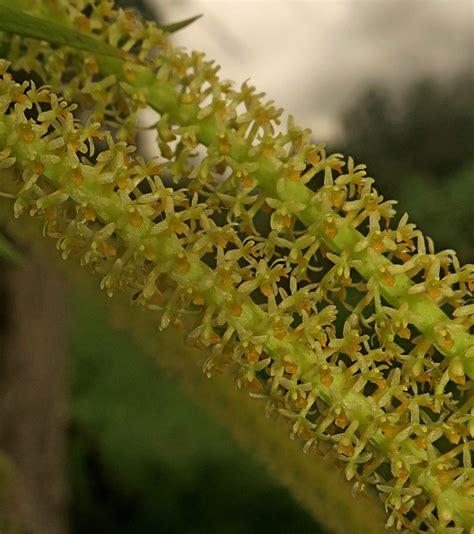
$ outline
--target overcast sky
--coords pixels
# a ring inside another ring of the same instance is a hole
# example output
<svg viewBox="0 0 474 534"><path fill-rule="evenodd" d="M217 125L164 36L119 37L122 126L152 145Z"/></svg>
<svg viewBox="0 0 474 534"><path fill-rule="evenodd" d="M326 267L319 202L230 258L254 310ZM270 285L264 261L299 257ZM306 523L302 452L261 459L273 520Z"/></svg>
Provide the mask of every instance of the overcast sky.
<svg viewBox="0 0 474 534"><path fill-rule="evenodd" d="M316 140L332 140L340 131L338 115L354 98L358 90L370 81L385 80L396 87L401 87L409 80L427 73L446 77L472 64L473 36L473 5L470 1L444 0L379 0L363 1L359 0L291 1L259 0L250 1L240 0L148 0L150 7L156 6L162 22L172 22L197 14L204 14L201 19L175 35L175 42L190 49L202 50L222 66L221 76L240 83L249 77L259 92L263 91L280 106L294 115L301 126L312 127Z"/></svg>

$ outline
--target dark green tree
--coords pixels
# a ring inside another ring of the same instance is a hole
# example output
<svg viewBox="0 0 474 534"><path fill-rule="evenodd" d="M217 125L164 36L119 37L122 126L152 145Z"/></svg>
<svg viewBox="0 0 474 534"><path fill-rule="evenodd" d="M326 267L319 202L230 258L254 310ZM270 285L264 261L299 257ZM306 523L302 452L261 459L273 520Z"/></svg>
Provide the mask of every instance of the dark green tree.
<svg viewBox="0 0 474 534"><path fill-rule="evenodd" d="M346 154L357 154L357 160L367 163L370 176L377 176L377 189L387 198L397 198L399 215L408 210L414 222L435 239L440 248L456 248L462 260L471 261L473 256L473 246L469 230L474 223L470 200L473 194L474 167L471 155L472 134L474 129L472 82L468 73L461 73L451 79L441 81L427 77L413 82L404 92L397 94L384 85L370 85L343 114L344 140L336 149Z"/></svg>

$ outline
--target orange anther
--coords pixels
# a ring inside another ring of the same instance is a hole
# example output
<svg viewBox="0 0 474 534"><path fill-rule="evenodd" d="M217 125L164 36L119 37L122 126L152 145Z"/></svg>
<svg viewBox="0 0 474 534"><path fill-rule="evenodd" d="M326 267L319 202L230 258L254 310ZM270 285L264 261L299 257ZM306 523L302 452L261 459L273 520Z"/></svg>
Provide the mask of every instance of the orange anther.
<svg viewBox="0 0 474 534"><path fill-rule="evenodd" d="M401 252L396 256L399 258L404 262L406 262L410 260L411 256L406 252Z"/></svg>
<svg viewBox="0 0 474 534"><path fill-rule="evenodd" d="M185 274L189 272L190 270L190 264L186 261L188 260L183 259L183 260L178 261L178 269L180 273Z"/></svg>
<svg viewBox="0 0 474 534"><path fill-rule="evenodd" d="M283 340L286 336L287 335L287 331L281 328L276 328L278 329L274 329L274 337L279 340Z"/></svg>
<svg viewBox="0 0 474 534"><path fill-rule="evenodd" d="M295 170L291 170L288 176L289 181L297 182L300 180L301 176L300 172Z"/></svg>
<svg viewBox="0 0 474 534"><path fill-rule="evenodd" d="M39 175L43 174L44 170L44 166L42 163L38 162L36 162L33 167L34 174L35 173Z"/></svg>
<svg viewBox="0 0 474 534"><path fill-rule="evenodd" d="M231 275L224 275L221 279L222 285L225 289L229 289L229 288L233 287L234 283L233 279Z"/></svg>
<svg viewBox="0 0 474 534"><path fill-rule="evenodd" d="M86 208L84 216L86 220L91 221L95 221L97 216L96 212L93 207L89 207L87 208Z"/></svg>
<svg viewBox="0 0 474 534"><path fill-rule="evenodd" d="M126 189L127 186L129 182L126 176L122 176L118 179L117 183L118 187L122 190Z"/></svg>
<svg viewBox="0 0 474 534"><path fill-rule="evenodd" d="M430 297L435 300L439 298L440 297L442 292L441 289L441 288L433 286L430 286L427 291Z"/></svg>
<svg viewBox="0 0 474 534"><path fill-rule="evenodd" d="M132 81L136 79L136 72L126 65L125 64L123 69L125 78L129 81Z"/></svg>
<svg viewBox="0 0 474 534"><path fill-rule="evenodd" d="M371 246L377 252L382 252L385 248L385 247L382 240L380 239L376 239L378 240L374 240Z"/></svg>
<svg viewBox="0 0 474 534"><path fill-rule="evenodd" d="M231 316L238 317L242 314L242 306L238 304L234 304L230 309Z"/></svg>
<svg viewBox="0 0 474 534"><path fill-rule="evenodd" d="M387 272L386 274L385 272L382 278L382 281L384 285L391 287L394 285L395 281L395 280L392 274Z"/></svg>
<svg viewBox="0 0 474 534"><path fill-rule="evenodd" d="M425 372L416 377L417 382L431 382L431 379L429 375Z"/></svg>
<svg viewBox="0 0 474 534"><path fill-rule="evenodd" d="M326 236L332 239L337 235L337 231L336 227L332 224L328 224L325 231Z"/></svg>
<svg viewBox="0 0 474 534"><path fill-rule="evenodd" d="M83 32L87 32L90 28L90 23L89 19L85 15L81 15L77 20L77 23L79 27Z"/></svg>
<svg viewBox="0 0 474 534"><path fill-rule="evenodd" d="M347 420L343 414L339 414L335 420L335 424L340 428L345 428L347 425Z"/></svg>
<svg viewBox="0 0 474 534"><path fill-rule="evenodd" d="M298 367L296 363L292 362L285 362L284 365L285 372L286 372L289 374L295 374L297 371Z"/></svg>
<svg viewBox="0 0 474 534"><path fill-rule="evenodd" d="M162 171L161 167L159 165L155 165L148 169L148 173L151 175L160 175Z"/></svg>
<svg viewBox="0 0 474 534"><path fill-rule="evenodd" d="M71 176L71 180L72 184L76 187L79 187L83 182L83 176L81 172L77 170L73 172L73 173Z"/></svg>
<svg viewBox="0 0 474 534"><path fill-rule="evenodd" d="M204 304L204 298L200 295L198 294L194 296L192 301L194 305L195 305L199 306Z"/></svg>
<svg viewBox="0 0 474 534"><path fill-rule="evenodd" d="M371 202L369 203L368 203L366 208L368 212L375 212L377 209L377 203Z"/></svg>
<svg viewBox="0 0 474 534"><path fill-rule="evenodd" d="M295 402L296 407L302 410L302 409L306 408L307 404L307 400L301 397L298 397Z"/></svg>
<svg viewBox="0 0 474 534"><path fill-rule="evenodd" d="M138 228L142 226L143 222L143 218L138 212L134 211L131 217L130 221L133 227Z"/></svg>
<svg viewBox="0 0 474 534"><path fill-rule="evenodd" d="M226 109L225 104L223 101L218 101L215 108L216 113L220 116L224 118Z"/></svg>
<svg viewBox="0 0 474 534"><path fill-rule="evenodd" d="M381 425L381 429L384 435L388 437L390 437L394 435L395 433L395 428L391 425L387 423Z"/></svg>
<svg viewBox="0 0 474 534"><path fill-rule="evenodd" d="M444 335L440 344L440 345L443 349L447 350L451 350L453 348L454 342L454 341L451 336L447 335Z"/></svg>
<svg viewBox="0 0 474 534"><path fill-rule="evenodd" d="M411 333L409 329L408 328L404 328L400 330L398 334L400 338L405 339L410 339L411 335Z"/></svg>
<svg viewBox="0 0 474 534"><path fill-rule="evenodd" d="M21 93L15 96L15 101L20 104L24 104L25 103L27 99L25 95Z"/></svg>
<svg viewBox="0 0 474 534"><path fill-rule="evenodd" d="M334 207L337 209L341 208L342 205L344 201L344 198L342 194L341 193L337 193L332 195L331 196L331 201Z"/></svg>
<svg viewBox="0 0 474 534"><path fill-rule="evenodd" d="M184 326L184 324L181 317L180 316L176 316L171 319L171 321L170 321L173 327L179 330L182 330Z"/></svg>
<svg viewBox="0 0 474 534"><path fill-rule="evenodd" d="M212 344L219 344L221 341L221 337L217 334L214 332L212 332L209 337L209 342Z"/></svg>
<svg viewBox="0 0 474 534"><path fill-rule="evenodd" d="M427 448L428 442L427 438L424 436L417 436L416 439L417 444L422 448L425 449Z"/></svg>
<svg viewBox="0 0 474 534"><path fill-rule="evenodd" d="M451 480L450 471L441 470L436 473L436 475L438 479L441 484L448 484L450 481Z"/></svg>
<svg viewBox="0 0 474 534"><path fill-rule="evenodd" d="M275 155L275 150L273 146L265 146L262 151L263 155L267 157L271 157Z"/></svg>
<svg viewBox="0 0 474 534"><path fill-rule="evenodd" d="M115 247L104 241L100 241L97 247L100 253L105 257L111 257L115 256L117 251L116 251Z"/></svg>
<svg viewBox="0 0 474 534"><path fill-rule="evenodd" d="M27 143L31 143L34 141L35 137L35 136L34 132L30 130L23 133L22 136L25 142Z"/></svg>
<svg viewBox="0 0 474 534"><path fill-rule="evenodd" d="M230 144L226 141L222 141L220 144L219 148L221 153L225 155L229 154L231 149Z"/></svg>
<svg viewBox="0 0 474 534"><path fill-rule="evenodd" d="M222 236L217 236L215 240L217 246L224 249L227 244L227 240Z"/></svg>
<svg viewBox="0 0 474 534"><path fill-rule="evenodd" d="M264 388L263 387L260 381L254 378L254 379L248 382L247 382L246 386L248 390L256 392L260 391Z"/></svg>
<svg viewBox="0 0 474 534"><path fill-rule="evenodd" d="M339 448L344 455L348 457L350 457L353 455L354 451L354 446L352 445L342 445L342 443L339 447Z"/></svg>
<svg viewBox="0 0 474 534"><path fill-rule="evenodd" d="M456 444L459 443L460 439L460 434L451 429L447 429L446 431L445 429L445 434L448 439L452 444Z"/></svg>
<svg viewBox="0 0 474 534"><path fill-rule="evenodd" d="M44 216L47 221L53 221L54 219L54 212L50 209L46 209L44 213Z"/></svg>
<svg viewBox="0 0 474 534"><path fill-rule="evenodd" d="M186 234L186 233L188 229L187 225L183 222L180 221L176 222L175 222L172 227L173 231L177 234Z"/></svg>
<svg viewBox="0 0 474 534"><path fill-rule="evenodd" d="M271 286L272 285L267 282L262 282L262 284L260 286L260 290L264 296L269 297L273 294L273 291Z"/></svg>
<svg viewBox="0 0 474 534"><path fill-rule="evenodd" d="M320 379L321 383L327 387L329 387L332 383L334 379L330 373L322 373Z"/></svg>
<svg viewBox="0 0 474 534"><path fill-rule="evenodd" d="M456 375L452 377L452 381L459 385L464 385L466 381L464 375Z"/></svg>
<svg viewBox="0 0 474 534"><path fill-rule="evenodd" d="M250 349L246 354L247 359L251 362L254 363L258 361L259 361L260 355L255 349Z"/></svg>

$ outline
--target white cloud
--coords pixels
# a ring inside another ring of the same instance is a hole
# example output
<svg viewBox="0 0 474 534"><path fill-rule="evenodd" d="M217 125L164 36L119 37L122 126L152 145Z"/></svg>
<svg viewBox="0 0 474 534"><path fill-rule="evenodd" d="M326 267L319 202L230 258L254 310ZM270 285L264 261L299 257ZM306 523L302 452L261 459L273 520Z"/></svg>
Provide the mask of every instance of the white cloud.
<svg viewBox="0 0 474 534"><path fill-rule="evenodd" d="M168 1L148 0L151 6L156 5L164 22L172 22L200 13L205 16L174 36L176 44L204 51L222 67L221 76L240 83L246 78L296 117L298 123L312 128L316 138L323 140L336 136L339 128L338 113L353 100L357 90L369 81L384 79L394 86L401 86L418 75L429 73L446 76L470 64L472 45L472 3L467 1L440 0L418 1L409 0L297 1L178 0Z"/></svg>

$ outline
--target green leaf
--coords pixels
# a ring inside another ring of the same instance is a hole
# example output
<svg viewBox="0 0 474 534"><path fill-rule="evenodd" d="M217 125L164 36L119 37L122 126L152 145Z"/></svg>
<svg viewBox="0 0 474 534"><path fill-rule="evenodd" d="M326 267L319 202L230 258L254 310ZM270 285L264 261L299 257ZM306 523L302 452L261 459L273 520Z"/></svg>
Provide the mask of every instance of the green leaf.
<svg viewBox="0 0 474 534"><path fill-rule="evenodd" d="M0 6L0 30L12 34L16 34L24 37L37 39L47 41L53 44L71 47L77 49L91 52L96 54L130 60L130 55L124 51L113 47L102 41L90 36L82 34L74 30L64 26L57 22L34 16L33 16L18 8L5 5L1 1Z"/></svg>
<svg viewBox="0 0 474 534"><path fill-rule="evenodd" d="M17 265L21 265L23 263L24 259L20 252L16 249L12 243L0 232L0 258L4 259Z"/></svg>
<svg viewBox="0 0 474 534"><path fill-rule="evenodd" d="M200 13L199 15L180 21L166 25L163 25L159 27L164 31L168 33L173 33L177 31L186 27L191 24L202 16Z"/></svg>

